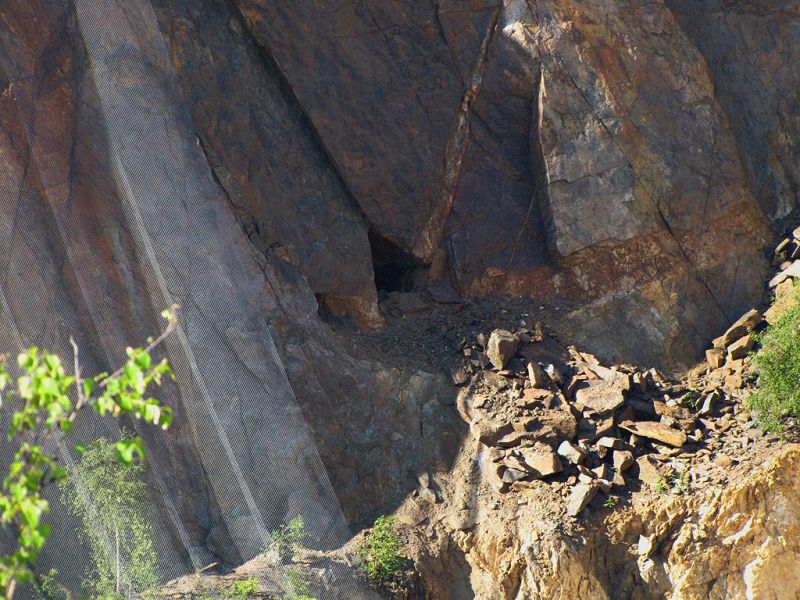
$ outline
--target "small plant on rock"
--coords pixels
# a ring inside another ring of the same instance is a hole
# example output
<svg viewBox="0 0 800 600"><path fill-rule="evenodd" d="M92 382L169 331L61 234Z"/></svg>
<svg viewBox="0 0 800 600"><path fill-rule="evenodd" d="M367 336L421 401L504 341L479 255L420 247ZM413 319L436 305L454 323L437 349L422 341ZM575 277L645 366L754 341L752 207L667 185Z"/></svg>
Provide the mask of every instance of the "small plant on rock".
<svg viewBox="0 0 800 600"><path fill-rule="evenodd" d="M307 536L303 516L300 514L270 533L271 540L269 546L263 551L273 555L276 563L287 562L293 560L295 556L303 547Z"/></svg>
<svg viewBox="0 0 800 600"><path fill-rule="evenodd" d="M603 505L606 508L608 508L612 509L616 507L617 502L617 498L613 497L614 496L610 496L604 500Z"/></svg>
<svg viewBox="0 0 800 600"><path fill-rule="evenodd" d="M659 476L655 478L651 485L655 493L659 494L663 494L667 493L669 489L669 485L667 479L664 477L659 475Z"/></svg>
<svg viewBox="0 0 800 600"><path fill-rule="evenodd" d="M310 582L305 578L300 570L296 568L289 568L286 572L286 576L285 593L282 600L317 600L309 594L310 586Z"/></svg>
<svg viewBox="0 0 800 600"><path fill-rule="evenodd" d="M682 464L679 468L671 470L667 477L668 480L674 490L680 494L689 494L689 469L686 464Z"/></svg>
<svg viewBox="0 0 800 600"><path fill-rule="evenodd" d="M231 589L231 595L237 600L247 600L253 596L257 592L260 581L256 577L252 577L235 582Z"/></svg>
<svg viewBox="0 0 800 600"><path fill-rule="evenodd" d="M757 377L757 391L747 399L748 408L756 414L760 426L766 431L780 431L782 420L787 417L800 417L800 286L796 285L788 292L775 302L779 318L765 330L759 339L761 346L753 359L753 370Z"/></svg>
<svg viewBox="0 0 800 600"><path fill-rule="evenodd" d="M390 516L380 516L374 523L364 542L359 549L359 553L363 561L363 569L370 577L380 580L388 579L394 576L403 568L405 561L400 554L402 543L397 533L394 517Z"/></svg>

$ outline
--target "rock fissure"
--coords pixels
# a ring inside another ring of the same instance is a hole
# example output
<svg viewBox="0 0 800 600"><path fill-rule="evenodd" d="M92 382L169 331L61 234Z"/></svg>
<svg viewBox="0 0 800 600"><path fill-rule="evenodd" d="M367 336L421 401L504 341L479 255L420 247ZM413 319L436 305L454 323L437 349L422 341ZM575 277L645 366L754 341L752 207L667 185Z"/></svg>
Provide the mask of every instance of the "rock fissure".
<svg viewBox="0 0 800 600"><path fill-rule="evenodd" d="M472 104L479 93L483 79L489 51L498 28L502 7L498 7L490 20L485 33L471 73L467 81L462 100L457 112L451 135L446 145L443 160L443 172L441 178L441 198L435 209L414 245L414 254L429 261L435 248L439 244L446 221L450 214L455 198L460 176L464 155L470 142L469 133L469 121Z"/></svg>

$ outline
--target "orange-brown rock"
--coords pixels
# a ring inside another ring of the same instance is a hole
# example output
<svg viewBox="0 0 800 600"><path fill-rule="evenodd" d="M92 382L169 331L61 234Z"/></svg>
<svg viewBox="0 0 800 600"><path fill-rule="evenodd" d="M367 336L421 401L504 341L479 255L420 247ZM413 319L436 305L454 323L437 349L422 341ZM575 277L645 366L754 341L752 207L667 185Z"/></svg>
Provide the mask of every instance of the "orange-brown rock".
<svg viewBox="0 0 800 600"><path fill-rule="evenodd" d="M658 422L648 421L642 421L636 422L628 421L620 424L620 427L638 436L654 440L676 447L681 447L686 443L687 437L684 432L673 428Z"/></svg>

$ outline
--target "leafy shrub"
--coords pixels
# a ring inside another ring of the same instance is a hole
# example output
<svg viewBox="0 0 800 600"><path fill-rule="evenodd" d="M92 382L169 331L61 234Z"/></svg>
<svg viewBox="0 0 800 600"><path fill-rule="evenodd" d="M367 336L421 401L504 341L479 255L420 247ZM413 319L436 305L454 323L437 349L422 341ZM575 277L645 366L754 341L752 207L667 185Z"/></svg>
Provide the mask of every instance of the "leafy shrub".
<svg viewBox="0 0 800 600"><path fill-rule="evenodd" d="M381 580L391 578L403 568L405 561L400 554L402 543L396 531L394 516L380 516L374 523L365 540L359 549L359 554L364 562L363 569L372 578Z"/></svg>
<svg viewBox="0 0 800 600"><path fill-rule="evenodd" d="M689 467L684 463L682 463L679 468L672 468L667 476L667 480L675 491L680 494L688 494L690 490L689 486L690 480L689 481L690 474Z"/></svg>
<svg viewBox="0 0 800 600"><path fill-rule="evenodd" d="M235 582L231 589L232 596L238 600L247 600L256 593L260 582L258 578L251 577L246 579Z"/></svg>
<svg viewBox="0 0 800 600"><path fill-rule="evenodd" d="M34 588L34 595L39 600L71 600L71 593L57 582L58 571L52 567L47 574L39 576L39 586Z"/></svg>
<svg viewBox="0 0 800 600"><path fill-rule="evenodd" d="M754 412L761 427L768 431L779 431L783 418L800 416L800 328L800 286L796 285L776 302L779 316L776 321L765 330L759 339L761 347L753 358L752 368L757 377L757 391L747 399L747 407Z"/></svg>
<svg viewBox="0 0 800 600"><path fill-rule="evenodd" d="M81 520L81 539L88 543L92 560L83 586L95 597L110 598L125 598L133 592L141 596L152 595L159 584L156 552L153 543L154 533L149 518L151 507L144 478L144 466L140 464L125 465L118 460L116 446L101 437L85 449L76 469L81 488L80 492L72 478L62 482L62 499L73 514Z"/></svg>
<svg viewBox="0 0 800 600"><path fill-rule="evenodd" d="M270 534L271 542L264 552L273 553L278 562L287 562L292 560L297 552L302 548L307 536L303 516L298 515L285 524L274 530Z"/></svg>

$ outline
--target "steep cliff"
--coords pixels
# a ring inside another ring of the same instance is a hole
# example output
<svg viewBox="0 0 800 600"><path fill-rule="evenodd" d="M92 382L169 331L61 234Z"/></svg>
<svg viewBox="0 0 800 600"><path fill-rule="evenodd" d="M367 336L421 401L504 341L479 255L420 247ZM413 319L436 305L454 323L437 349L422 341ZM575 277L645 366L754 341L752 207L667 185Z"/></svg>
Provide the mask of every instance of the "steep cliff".
<svg viewBox="0 0 800 600"><path fill-rule="evenodd" d="M8 0L0 5L1 334L8 352L33 343L64 351L70 333L85 347L86 368L100 370L118 362L126 346L157 332L159 312L174 301L182 305L182 334L164 349L179 377L168 393L178 424L169 435L146 433L163 547L183 561L176 574L218 560L235 565L255 555L269 530L297 512L318 516L310 522L320 548L336 546L349 536L348 526L399 506L423 469L449 470L467 432L454 410L455 390L442 368L459 348L459 318L497 322L542 311L567 338L605 360L630 361L673 369L691 364L717 334L762 297L769 224L796 208L797 10L789 3L770 10L753 3L556 0L402 0L339 2L316 0ZM62 549L76 541L69 531L53 541L42 562L68 568ZM98 421L80 424L83 434L114 433Z"/></svg>

